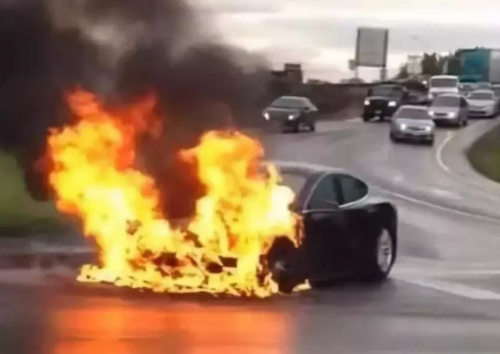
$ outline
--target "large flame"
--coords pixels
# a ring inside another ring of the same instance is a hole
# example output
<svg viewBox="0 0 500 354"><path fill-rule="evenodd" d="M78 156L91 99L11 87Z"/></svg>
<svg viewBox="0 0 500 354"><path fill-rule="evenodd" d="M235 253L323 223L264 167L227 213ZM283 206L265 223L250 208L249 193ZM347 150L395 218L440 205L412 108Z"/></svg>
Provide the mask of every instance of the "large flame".
<svg viewBox="0 0 500 354"><path fill-rule="evenodd" d="M279 185L280 178L275 168L262 162L264 151L259 142L239 132L209 132L203 136L198 146L180 153L180 159L196 166L197 178L205 188L205 194L197 201L195 214L187 221L170 220L160 212L160 195L152 178L136 168L136 147L138 138L156 126L153 111L156 100L149 98L119 111L106 111L92 94L78 90L69 95L69 105L75 116L74 124L51 132L48 145L52 166L50 182L56 193L58 210L76 216L83 222L85 236L95 239L100 258L99 265L84 265L78 280L84 282L103 282L140 289L175 293L196 292L265 297L277 292L277 288L265 263L264 257L277 237L287 236L296 244L297 217L288 209L295 196L289 188Z"/></svg>

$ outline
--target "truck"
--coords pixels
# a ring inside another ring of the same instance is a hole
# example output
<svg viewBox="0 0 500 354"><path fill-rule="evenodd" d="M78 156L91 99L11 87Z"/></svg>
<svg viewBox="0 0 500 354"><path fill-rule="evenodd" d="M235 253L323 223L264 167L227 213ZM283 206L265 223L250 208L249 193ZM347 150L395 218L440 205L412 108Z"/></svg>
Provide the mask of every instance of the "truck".
<svg viewBox="0 0 500 354"><path fill-rule="evenodd" d="M500 83L500 49L476 48L472 49L461 49L457 51L453 57L449 59L445 66L444 72L449 75L457 75L462 83L476 83L481 82Z"/></svg>

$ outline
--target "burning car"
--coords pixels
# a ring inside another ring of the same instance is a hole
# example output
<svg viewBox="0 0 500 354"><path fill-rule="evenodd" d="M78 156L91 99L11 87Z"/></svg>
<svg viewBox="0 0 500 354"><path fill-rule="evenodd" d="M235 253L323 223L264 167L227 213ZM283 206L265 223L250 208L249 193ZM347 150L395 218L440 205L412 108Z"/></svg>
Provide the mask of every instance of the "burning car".
<svg viewBox="0 0 500 354"><path fill-rule="evenodd" d="M371 281L381 281L387 278L396 259L397 251L397 227L398 219L396 207L389 202L376 197L363 181L341 170L289 163L277 163L278 167L286 185L292 187L297 197L292 209L303 217L304 232L303 241L300 247L295 249L288 239L277 239L268 256L269 265L282 291L288 292L305 279L309 279L312 286L320 285L339 277L357 277Z"/></svg>

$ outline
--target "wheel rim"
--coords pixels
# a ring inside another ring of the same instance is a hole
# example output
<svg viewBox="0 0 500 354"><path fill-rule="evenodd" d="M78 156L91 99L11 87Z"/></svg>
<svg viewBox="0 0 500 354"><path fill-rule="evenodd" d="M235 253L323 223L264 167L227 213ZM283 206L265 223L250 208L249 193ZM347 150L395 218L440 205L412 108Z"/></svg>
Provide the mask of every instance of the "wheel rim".
<svg viewBox="0 0 500 354"><path fill-rule="evenodd" d="M390 269L392 265L394 252L393 251L393 244L391 236L387 230L383 230L378 240L377 249L377 263L379 268L383 273L387 273Z"/></svg>

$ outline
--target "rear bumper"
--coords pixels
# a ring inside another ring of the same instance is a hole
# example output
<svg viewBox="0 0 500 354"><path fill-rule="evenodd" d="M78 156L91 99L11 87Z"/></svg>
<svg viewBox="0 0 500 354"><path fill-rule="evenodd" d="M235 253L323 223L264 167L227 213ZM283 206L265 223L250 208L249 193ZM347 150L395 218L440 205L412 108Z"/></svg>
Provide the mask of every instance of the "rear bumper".
<svg viewBox="0 0 500 354"><path fill-rule="evenodd" d="M460 124L460 118L456 117L458 118L434 118L433 120L436 125L456 125Z"/></svg>

